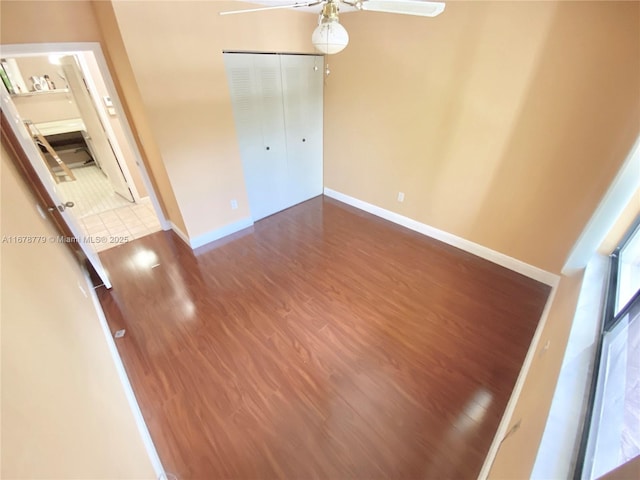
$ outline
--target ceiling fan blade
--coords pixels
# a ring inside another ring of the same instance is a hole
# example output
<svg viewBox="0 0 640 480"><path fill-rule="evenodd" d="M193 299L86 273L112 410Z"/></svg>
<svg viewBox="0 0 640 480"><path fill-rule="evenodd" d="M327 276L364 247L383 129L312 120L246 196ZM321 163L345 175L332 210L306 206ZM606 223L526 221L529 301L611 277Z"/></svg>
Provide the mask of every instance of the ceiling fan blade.
<svg viewBox="0 0 640 480"><path fill-rule="evenodd" d="M362 10L389 13L412 15L430 17L435 17L444 11L445 7L445 3L441 2L434 2L414 0L367 0L362 2Z"/></svg>
<svg viewBox="0 0 640 480"><path fill-rule="evenodd" d="M229 15L247 13L263 11L281 9L292 8L309 7L318 5L325 2L324 0L313 0L315 1L302 2L298 2L293 4L283 5L279 5L262 7L247 9L240 10L219 12L219 15Z"/></svg>

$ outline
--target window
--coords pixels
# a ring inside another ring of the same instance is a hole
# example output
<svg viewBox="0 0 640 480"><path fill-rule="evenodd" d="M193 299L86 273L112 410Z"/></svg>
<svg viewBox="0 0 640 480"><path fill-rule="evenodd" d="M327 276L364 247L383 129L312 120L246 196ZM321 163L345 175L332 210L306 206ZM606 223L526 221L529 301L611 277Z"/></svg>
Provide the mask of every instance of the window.
<svg viewBox="0 0 640 480"><path fill-rule="evenodd" d="M611 256L610 276L601 337L597 355L589 406L580 453L574 478L591 480L602 476L640 454L640 216Z"/></svg>
<svg viewBox="0 0 640 480"><path fill-rule="evenodd" d="M636 228L629 239L619 253L618 258L618 281L615 310L617 315L621 311L633 296L640 288L640 229Z"/></svg>

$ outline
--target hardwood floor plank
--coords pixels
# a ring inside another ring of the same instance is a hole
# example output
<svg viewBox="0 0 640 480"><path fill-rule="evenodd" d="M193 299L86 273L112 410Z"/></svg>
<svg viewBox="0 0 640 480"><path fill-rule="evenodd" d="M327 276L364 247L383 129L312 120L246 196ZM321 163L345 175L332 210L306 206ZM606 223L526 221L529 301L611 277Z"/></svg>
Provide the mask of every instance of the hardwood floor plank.
<svg viewBox="0 0 640 480"><path fill-rule="evenodd" d="M164 467L182 478L286 479L407 478L468 478L477 477L513 387L549 293L548 287L491 263L328 198L318 197L256 223L254 227L193 252L171 232L159 232L100 253L113 282L113 289L98 292L111 329L127 328L127 335L116 342Z"/></svg>

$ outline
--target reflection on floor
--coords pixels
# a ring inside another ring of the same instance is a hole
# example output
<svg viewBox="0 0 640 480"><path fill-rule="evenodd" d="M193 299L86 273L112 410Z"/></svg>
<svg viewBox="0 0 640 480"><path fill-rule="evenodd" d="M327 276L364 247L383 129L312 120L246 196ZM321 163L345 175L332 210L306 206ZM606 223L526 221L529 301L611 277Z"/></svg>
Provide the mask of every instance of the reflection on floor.
<svg viewBox="0 0 640 480"><path fill-rule="evenodd" d="M80 220L81 224L87 235L95 237L107 237L108 241L93 242L98 252L121 244L161 230L160 224L148 198L142 200L138 203L96 214L86 216Z"/></svg>
<svg viewBox="0 0 640 480"><path fill-rule="evenodd" d="M64 201L73 201L75 205L73 212L76 217L80 218L121 207L132 205L132 203L123 198L114 191L104 173L94 164L77 168L73 168L73 173L76 177L76 181L62 182L56 186L61 193L61 199Z"/></svg>
<svg viewBox="0 0 640 480"><path fill-rule="evenodd" d="M116 344L164 467L178 478L293 479L477 479L514 385L545 304L550 288L485 260L330 199L318 197L259 221L251 228L201 248L196 254L172 232L158 232L101 253L101 259L110 276L114 289L97 289L111 332L124 328L128 333Z"/></svg>

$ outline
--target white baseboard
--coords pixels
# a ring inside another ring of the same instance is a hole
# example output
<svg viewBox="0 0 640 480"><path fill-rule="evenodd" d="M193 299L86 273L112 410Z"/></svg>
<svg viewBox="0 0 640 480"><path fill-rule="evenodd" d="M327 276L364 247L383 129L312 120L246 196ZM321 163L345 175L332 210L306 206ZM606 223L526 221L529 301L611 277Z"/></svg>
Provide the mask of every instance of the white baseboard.
<svg viewBox="0 0 640 480"><path fill-rule="evenodd" d="M170 220L167 222L169 227L164 230L168 230L170 229L174 231L187 245L191 245L190 244L189 238L185 232L184 232L171 221Z"/></svg>
<svg viewBox="0 0 640 480"><path fill-rule="evenodd" d="M84 274L88 293L91 298L107 343L108 349L112 358L125 395L142 441L157 479L163 479L167 478L162 464L142 414L125 369L107 322L105 315L90 278L86 270Z"/></svg>
<svg viewBox="0 0 640 480"><path fill-rule="evenodd" d="M192 249L195 249L199 247L249 227L253 225L254 223L251 217L245 217L245 218L224 226L220 228L206 233L190 239L188 242Z"/></svg>
<svg viewBox="0 0 640 480"><path fill-rule="evenodd" d="M169 229L171 229L188 245L193 249L197 248L214 241L237 232L241 230L249 227L255 224L250 216L224 226L220 228L206 233L190 239L187 234L174 224L173 222L169 221Z"/></svg>
<svg viewBox="0 0 640 480"><path fill-rule="evenodd" d="M521 393L527 378L532 363L539 346L542 333L544 329L554 300L558 289L558 284L554 285L545 305L540 321L539 321L522 366L514 387L493 440L477 480L486 480L490 473L499 450L511 427L512 418Z"/></svg>
<svg viewBox="0 0 640 480"><path fill-rule="evenodd" d="M559 276L478 244L430 226L399 214L325 187L323 193L327 196L367 212L402 226L453 246L538 281L553 287L559 282Z"/></svg>

